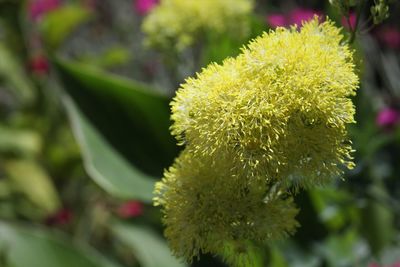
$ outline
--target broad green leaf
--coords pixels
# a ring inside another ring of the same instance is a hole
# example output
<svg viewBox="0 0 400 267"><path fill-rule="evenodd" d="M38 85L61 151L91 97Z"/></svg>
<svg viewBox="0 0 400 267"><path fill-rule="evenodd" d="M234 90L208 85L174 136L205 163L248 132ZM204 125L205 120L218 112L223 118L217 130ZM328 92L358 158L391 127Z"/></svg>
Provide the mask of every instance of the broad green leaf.
<svg viewBox="0 0 400 267"><path fill-rule="evenodd" d="M114 149L110 145L85 117L70 98L66 96L64 101L75 136L80 146L82 153L86 170L92 179L100 186L110 194L116 197L131 199L139 199L146 202L150 202L152 198L152 192L155 179L145 174L131 165Z"/></svg>
<svg viewBox="0 0 400 267"><path fill-rule="evenodd" d="M20 227L6 223L0 221L0 248L5 256L8 266L17 267L120 267L109 261L92 249L86 246L80 245L74 245L56 232L52 232L34 228L27 228Z"/></svg>
<svg viewBox="0 0 400 267"><path fill-rule="evenodd" d="M91 18L91 12L80 5L66 5L46 14L43 18L40 23L40 29L44 37L46 43L52 48L57 48L78 26L87 21Z"/></svg>
<svg viewBox="0 0 400 267"><path fill-rule="evenodd" d="M56 211L61 206L59 198L51 179L43 168L33 161L27 160L9 160L4 163L5 171L12 182L16 190L20 191L28 197L30 201L39 207L44 211L44 214L50 214Z"/></svg>
<svg viewBox="0 0 400 267"><path fill-rule="evenodd" d="M0 81L5 83L6 86L13 90L12 93L23 103L30 104L35 98L33 86L31 82L28 78L22 66L15 56L10 52L4 44L0 43Z"/></svg>
<svg viewBox="0 0 400 267"><path fill-rule="evenodd" d="M165 241L155 233L148 228L122 223L114 223L111 228L116 237L123 243L129 247L130 247L140 263L142 267L181 267L186 266L177 259L173 257Z"/></svg>
<svg viewBox="0 0 400 267"><path fill-rule="evenodd" d="M107 73L92 66L77 63L73 63L62 60L57 60L55 65L57 66L66 90L82 112L114 148L131 163L141 170L151 175L160 177L164 169L170 165L177 153L175 142L169 132L170 123L169 114L169 98L156 92L151 88L143 84Z"/></svg>

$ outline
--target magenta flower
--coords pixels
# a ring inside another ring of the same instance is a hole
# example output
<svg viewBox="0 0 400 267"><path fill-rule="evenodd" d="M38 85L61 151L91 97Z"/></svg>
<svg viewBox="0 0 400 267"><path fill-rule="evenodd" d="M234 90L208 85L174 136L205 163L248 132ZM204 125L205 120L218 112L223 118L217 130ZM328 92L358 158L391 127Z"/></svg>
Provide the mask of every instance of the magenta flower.
<svg viewBox="0 0 400 267"><path fill-rule="evenodd" d="M144 15L145 15L150 11L157 5L159 1L157 0L134 0L134 7L137 13L138 13L143 16Z"/></svg>
<svg viewBox="0 0 400 267"><path fill-rule="evenodd" d="M297 8L293 10L286 16L284 14L276 13L271 14L267 16L266 20L269 25L274 28L279 27L286 27L291 25L296 24L299 26L302 25L302 22L306 22L311 20L316 16L320 17L321 21L323 18L323 16L321 12L310 9L302 8Z"/></svg>
<svg viewBox="0 0 400 267"><path fill-rule="evenodd" d="M45 219L45 224L49 226L56 226L63 225L67 224L71 222L73 217L73 213L70 209L66 208L62 208L62 209L53 214L49 216Z"/></svg>
<svg viewBox="0 0 400 267"><path fill-rule="evenodd" d="M42 55L37 55L30 60L29 64L29 68L32 73L36 75L44 75L48 74L50 69L50 65L46 57Z"/></svg>
<svg viewBox="0 0 400 267"><path fill-rule="evenodd" d="M302 8L296 8L289 13L288 20L289 24L293 24L302 25L302 22L306 22L311 20L316 16L320 17L321 20L323 15L321 12L310 9Z"/></svg>
<svg viewBox="0 0 400 267"><path fill-rule="evenodd" d="M61 4L60 0L30 0L28 4L28 10L30 18L35 21L39 19L45 14L53 10L58 8Z"/></svg>
<svg viewBox="0 0 400 267"><path fill-rule="evenodd" d="M392 26L387 26L379 29L377 33L377 37L380 42L386 46L392 49L400 49L400 30Z"/></svg>
<svg viewBox="0 0 400 267"><path fill-rule="evenodd" d="M269 25L274 28L279 27L284 27L288 25L287 20L285 16L281 14L275 13L267 16L266 20Z"/></svg>
<svg viewBox="0 0 400 267"><path fill-rule="evenodd" d="M343 27L349 30L352 29L354 29L356 24L356 15L354 13L350 13L349 15L349 19L347 21L347 19L344 15L341 20L341 25L342 23Z"/></svg>
<svg viewBox="0 0 400 267"><path fill-rule="evenodd" d="M122 218L128 218L137 217L143 214L143 205L141 202L137 201L128 201L119 206L117 210L117 214Z"/></svg>
<svg viewBox="0 0 400 267"><path fill-rule="evenodd" d="M378 126L386 129L390 129L397 125L400 121L400 113L398 110L391 108L383 108L378 114L376 120L376 122Z"/></svg>

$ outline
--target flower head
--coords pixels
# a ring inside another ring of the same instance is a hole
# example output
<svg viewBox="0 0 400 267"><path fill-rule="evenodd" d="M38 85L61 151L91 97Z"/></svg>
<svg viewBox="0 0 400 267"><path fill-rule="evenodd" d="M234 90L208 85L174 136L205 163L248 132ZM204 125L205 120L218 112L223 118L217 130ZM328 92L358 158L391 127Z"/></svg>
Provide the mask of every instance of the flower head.
<svg viewBox="0 0 400 267"><path fill-rule="evenodd" d="M222 255L227 262L235 266L253 266L249 261L252 254L251 243L284 237L294 231L297 226L295 218L297 211L289 195L288 185L305 186L314 185L341 174L341 163L352 167L350 142L347 137L346 125L353 122L354 110L350 97L355 94L358 82L352 61L352 52L341 41L340 29L336 28L330 20L321 24L317 16L312 21L305 23L299 32L295 26L290 29L279 28L257 38L244 48L238 57L226 59L221 65L211 64L194 78L188 78L178 91L172 103L172 132L185 149L156 186L154 204L162 206L166 228L165 234L175 254L190 260L201 252Z"/></svg>
<svg viewBox="0 0 400 267"><path fill-rule="evenodd" d="M295 25L301 26L303 22L307 22L314 19L316 15L317 16L322 20L322 13L318 11L312 10L314 9L300 8L296 8L290 12L286 15L284 14L274 13L267 16L267 22L270 26L274 28L279 27L288 27L286 26L297 24Z"/></svg>
<svg viewBox="0 0 400 267"><path fill-rule="evenodd" d="M279 27L283 27L287 26L287 21L286 17L282 14L275 13L273 14L268 15L266 19L268 24L272 27L274 28Z"/></svg>
<svg viewBox="0 0 400 267"><path fill-rule="evenodd" d="M67 208L62 208L53 214L49 216L45 219L45 224L49 226L59 226L68 224L72 221L73 217L73 211Z"/></svg>
<svg viewBox="0 0 400 267"><path fill-rule="evenodd" d="M393 108L384 108L386 109L382 109L378 114L376 120L377 125L381 127L386 129L390 129L397 125L400 121L400 112L397 110Z"/></svg>
<svg viewBox="0 0 400 267"><path fill-rule="evenodd" d="M33 20L37 20L39 19L45 14L53 10L58 8L61 4L60 0L30 0L29 3L28 9L30 18Z"/></svg>
<svg viewBox="0 0 400 267"><path fill-rule="evenodd" d="M29 68L31 71L33 73L40 76L48 74L50 70L50 66L49 62L45 56L38 54L40 55L35 56L30 60L29 64Z"/></svg>
<svg viewBox="0 0 400 267"><path fill-rule="evenodd" d="M296 24L300 26L303 22L307 22L313 20L315 16L322 17L322 16L321 12L313 10L314 9L300 8L296 8L289 13L288 20L288 25Z"/></svg>
<svg viewBox="0 0 400 267"><path fill-rule="evenodd" d="M137 201L128 201L119 206L117 210L117 214L122 218L130 218L137 217L143 214L143 205L141 202Z"/></svg>
<svg viewBox="0 0 400 267"><path fill-rule="evenodd" d="M134 0L134 6L136 11L141 15L145 15L151 11L158 3L158 0Z"/></svg>
<svg viewBox="0 0 400 267"><path fill-rule="evenodd" d="M353 12L349 14L348 17L344 16L341 19L341 24L348 30L355 29L356 23L356 14Z"/></svg>
<svg viewBox="0 0 400 267"><path fill-rule="evenodd" d="M250 183L247 176L238 176L230 171L231 165L228 161L214 161L208 157L194 158L187 149L176 159L175 163L165 174L163 180L156 185L156 193L155 204L163 206L164 217L163 221L166 226L165 234L175 255L191 261L193 257L198 257L200 252L217 254L225 256L225 260L239 266L250 260L248 243L256 241L262 241L281 238L293 232L298 225L295 219L297 212L291 198L285 198L282 192L277 188L272 188L262 183ZM226 250L234 249L234 253L226 253Z"/></svg>
<svg viewBox="0 0 400 267"><path fill-rule="evenodd" d="M249 27L247 19L247 15L251 12L253 5L252 0L236 0L234 4L229 0L161 0L159 5L154 8L145 19L142 27L147 36L147 43L154 47L174 47L179 50L188 47L194 42L196 35L202 32L209 31L220 33L226 32L237 35L248 31Z"/></svg>
<svg viewBox="0 0 400 267"><path fill-rule="evenodd" d="M226 59L222 65L211 64L194 78L189 78L178 91L172 103L172 133L196 155L212 155L216 158L222 158L229 153L235 156L231 159L236 165L238 172L245 172L257 179L261 176L267 181L279 179L282 183L293 182L299 185L315 184L341 174L340 164L352 165L350 153L352 149L347 136L346 125L354 122L354 107L349 97L354 95L358 82L352 61L352 53L347 46L341 43L340 29L336 28L331 21L320 24L317 18L304 25L301 30L279 28L252 41L238 57Z"/></svg>
<svg viewBox="0 0 400 267"><path fill-rule="evenodd" d="M400 30L394 27L387 26L379 29L377 33L377 39L384 45L389 48L394 49L400 49Z"/></svg>

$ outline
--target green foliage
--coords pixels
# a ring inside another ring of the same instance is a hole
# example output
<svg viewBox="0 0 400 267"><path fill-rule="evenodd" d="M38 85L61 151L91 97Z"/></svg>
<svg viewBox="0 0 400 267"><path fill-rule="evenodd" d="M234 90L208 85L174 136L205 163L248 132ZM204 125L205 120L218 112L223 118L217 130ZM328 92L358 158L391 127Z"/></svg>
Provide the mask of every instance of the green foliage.
<svg viewBox="0 0 400 267"><path fill-rule="evenodd" d="M102 267L119 267L119 266L106 260L98 253L86 246L74 245L72 241L67 239L58 233L35 228L18 226L0 222L0 248L3 253L6 252L6 256L5 260L9 267L30 267L34 266L49 267Z"/></svg>
<svg viewBox="0 0 400 267"><path fill-rule="evenodd" d="M116 197L130 199L139 199L146 202L150 202L152 198L152 192L155 180L154 178L147 175L128 163L101 135L91 123L84 116L75 105L70 98L65 97L64 103L65 103L76 138L81 148L86 170L90 176L94 181L111 195Z"/></svg>
<svg viewBox="0 0 400 267"><path fill-rule="evenodd" d="M45 42L50 48L54 49L61 45L63 41L71 35L73 31L77 29L77 27L83 23L88 21L92 17L90 11L80 6L76 5L66 5L47 14L40 23L40 30L45 38Z"/></svg>
<svg viewBox="0 0 400 267"><path fill-rule="evenodd" d="M161 266L166 267L183 267L187 265L180 262L173 257L165 241L160 238L154 231L146 227L117 222L116 222L111 225L112 231L121 242L127 245L136 256L142 267L157 267Z"/></svg>
<svg viewBox="0 0 400 267"><path fill-rule="evenodd" d="M132 163L145 172L151 175L161 175L162 171L172 160L177 153L177 149L168 131L170 123L169 118L168 97L157 92L150 87L141 83L121 78L115 75L107 74L100 70L86 65L58 60L57 66L67 92L75 101L77 105L94 125L100 130L108 141Z"/></svg>

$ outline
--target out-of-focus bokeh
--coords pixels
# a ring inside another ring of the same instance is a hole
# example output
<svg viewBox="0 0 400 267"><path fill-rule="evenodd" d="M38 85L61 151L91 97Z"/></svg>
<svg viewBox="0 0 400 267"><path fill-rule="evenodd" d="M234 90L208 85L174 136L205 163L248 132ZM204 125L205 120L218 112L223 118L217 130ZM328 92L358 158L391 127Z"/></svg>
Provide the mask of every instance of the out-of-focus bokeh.
<svg viewBox="0 0 400 267"><path fill-rule="evenodd" d="M400 1L348 0L349 8L344 11L333 4L340 1L302 0L27 0L0 0L0 267L137 267L226 266L218 256L205 255L190 265L173 256L163 235L162 214L152 203L154 183L159 180L181 150L169 132L170 122L169 103L179 85L211 62L221 63L226 57L236 56L243 45L263 32L308 21L318 15L321 21L329 17L341 28L346 39L351 38L361 87L353 100L356 106L356 122L349 129L354 148L355 168L345 173L345 180L333 179L330 185L297 192L295 200L300 211L297 217L300 226L295 234L287 239L262 245L257 267L314 266L344 267L348 266L395 267L400 265ZM382 11L381 3L387 3L388 10Z"/></svg>

